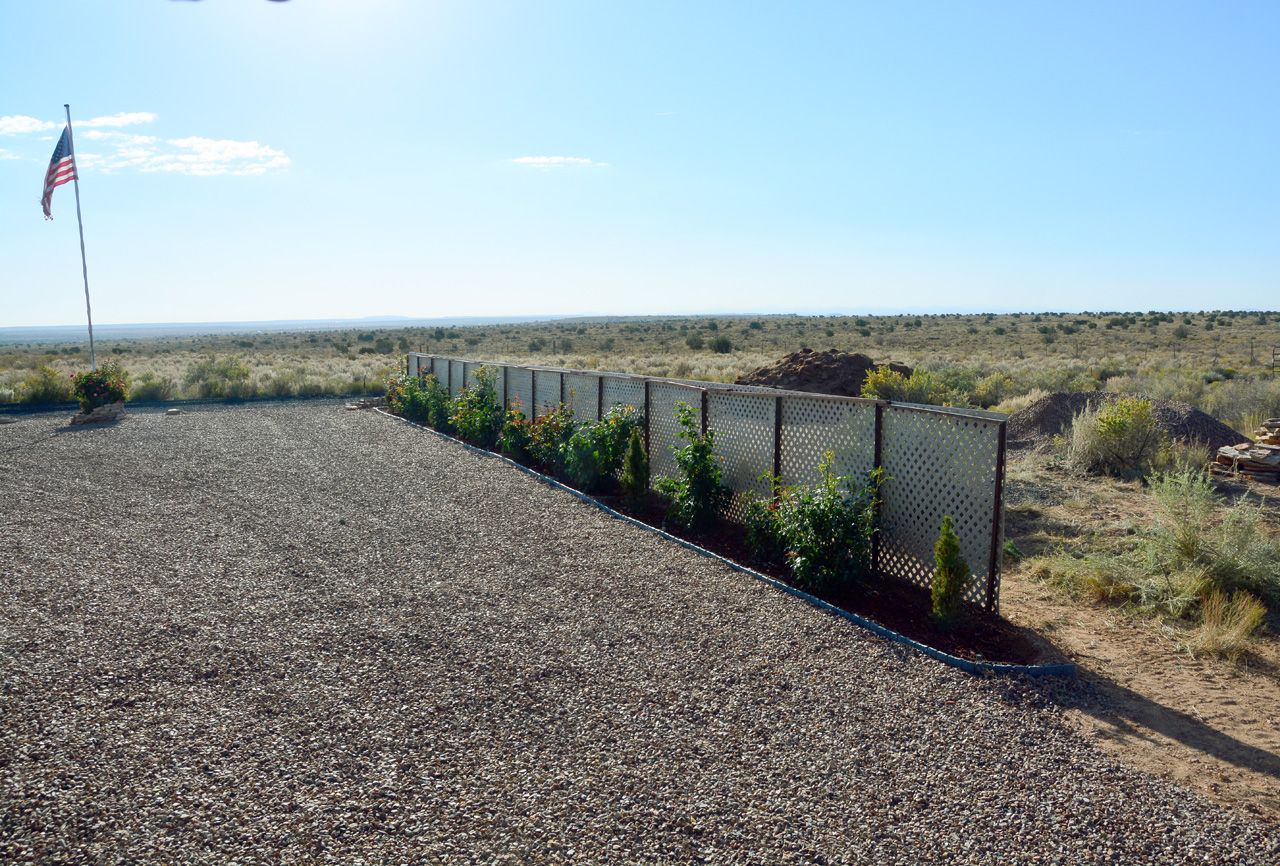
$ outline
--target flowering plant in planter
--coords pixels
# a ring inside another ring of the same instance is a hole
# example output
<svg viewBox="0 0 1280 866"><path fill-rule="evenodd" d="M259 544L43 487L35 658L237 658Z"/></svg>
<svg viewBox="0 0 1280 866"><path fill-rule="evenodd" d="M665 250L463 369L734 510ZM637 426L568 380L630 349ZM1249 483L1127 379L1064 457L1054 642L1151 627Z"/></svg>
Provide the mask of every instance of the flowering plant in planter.
<svg viewBox="0 0 1280 866"><path fill-rule="evenodd" d="M127 396L127 373L112 359L108 359L95 371L80 372L71 375L73 396L79 401L82 412L88 412L100 406L111 404L125 400Z"/></svg>

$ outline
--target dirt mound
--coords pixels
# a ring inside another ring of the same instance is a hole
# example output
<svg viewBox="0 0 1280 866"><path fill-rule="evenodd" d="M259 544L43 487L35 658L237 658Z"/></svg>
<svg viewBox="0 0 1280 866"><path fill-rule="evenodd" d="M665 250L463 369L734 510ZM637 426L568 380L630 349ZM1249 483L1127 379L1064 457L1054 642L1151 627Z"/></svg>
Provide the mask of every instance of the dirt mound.
<svg viewBox="0 0 1280 866"><path fill-rule="evenodd" d="M1007 447L1010 452L1051 448L1053 437L1068 431L1075 415L1087 408L1095 408L1106 401L1124 396L1115 392L1092 391L1088 392L1060 392L1047 395L1024 409L1010 416L1007 426ZM1157 399L1151 399L1153 414L1158 424L1173 440L1204 441L1212 449L1249 441L1243 435L1209 415L1183 402Z"/></svg>
<svg viewBox="0 0 1280 866"><path fill-rule="evenodd" d="M834 350L819 352L806 348L786 356L773 364L762 367L738 377L735 384L767 387L843 396L859 397L868 371L884 365L877 363L867 356L859 353L845 353ZM888 362L889 368L906 376L911 376L911 368L899 363Z"/></svg>

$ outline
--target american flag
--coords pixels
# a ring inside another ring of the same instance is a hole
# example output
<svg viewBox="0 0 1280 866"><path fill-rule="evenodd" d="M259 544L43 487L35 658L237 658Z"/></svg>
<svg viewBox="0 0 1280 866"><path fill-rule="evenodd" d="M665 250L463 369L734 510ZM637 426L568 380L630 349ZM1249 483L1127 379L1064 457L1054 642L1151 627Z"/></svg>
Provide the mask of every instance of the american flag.
<svg viewBox="0 0 1280 866"><path fill-rule="evenodd" d="M70 136L70 129L68 125L60 138L54 152L45 178L43 195L41 202L45 219L51 219L51 202L54 189L58 186L77 178L73 151Z"/></svg>

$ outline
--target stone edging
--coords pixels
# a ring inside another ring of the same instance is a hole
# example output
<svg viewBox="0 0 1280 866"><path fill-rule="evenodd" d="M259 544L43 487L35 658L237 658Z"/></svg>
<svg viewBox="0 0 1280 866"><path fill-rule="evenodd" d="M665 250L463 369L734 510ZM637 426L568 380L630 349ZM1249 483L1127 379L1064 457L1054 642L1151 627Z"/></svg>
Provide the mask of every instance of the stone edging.
<svg viewBox="0 0 1280 866"><path fill-rule="evenodd" d="M499 460L552 486L565 491L611 516L651 532L805 601L814 606L843 618L886 639L913 648L938 661L971 674L982 674L1074 677L1077 666L1073 663L1051 665L1019 665L976 662L960 658L921 643L858 615L841 609L810 594L721 556L679 537L618 512L579 491L499 454L473 446L428 427L414 423L378 407L376 412L432 434L482 455Z"/></svg>

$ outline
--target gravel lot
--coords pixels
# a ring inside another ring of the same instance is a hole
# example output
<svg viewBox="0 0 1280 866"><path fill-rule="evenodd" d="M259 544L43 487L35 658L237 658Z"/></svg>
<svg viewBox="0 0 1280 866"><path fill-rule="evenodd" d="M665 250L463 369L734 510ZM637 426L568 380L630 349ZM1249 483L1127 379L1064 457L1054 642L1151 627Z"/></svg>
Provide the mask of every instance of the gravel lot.
<svg viewBox="0 0 1280 866"><path fill-rule="evenodd" d="M214 408L177 416L133 415L117 426L69 431L66 415L30 415L0 429L0 862L685 863L1276 863L1280 832L1109 760L1065 726L1057 700L1092 700L1079 686L974 678L946 668L688 551L609 517L516 471L386 417L317 401Z"/></svg>

